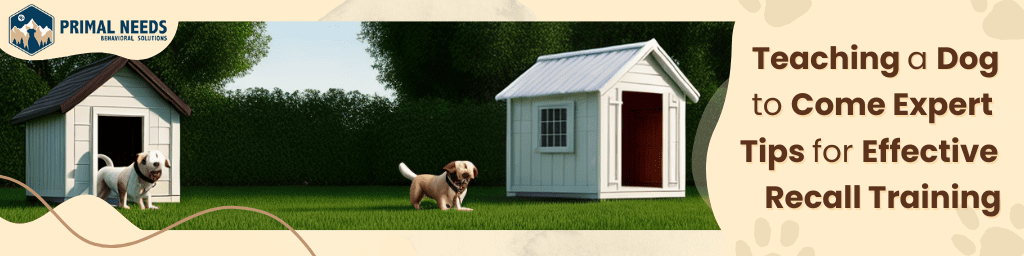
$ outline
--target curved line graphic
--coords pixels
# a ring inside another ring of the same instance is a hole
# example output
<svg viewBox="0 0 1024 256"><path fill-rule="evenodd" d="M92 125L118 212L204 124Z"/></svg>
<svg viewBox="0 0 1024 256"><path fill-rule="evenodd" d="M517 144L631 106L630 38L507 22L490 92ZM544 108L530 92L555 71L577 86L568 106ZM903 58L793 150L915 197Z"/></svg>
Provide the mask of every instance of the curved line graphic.
<svg viewBox="0 0 1024 256"><path fill-rule="evenodd" d="M254 208L238 206L222 206L209 209L196 213L170 225L152 234L134 241L118 244L103 244L92 241L82 236L72 229L42 197L27 185L19 181L4 175L0 175L0 178L13 182L24 188L33 194L56 218L64 227L76 237L87 244L103 248L120 248L134 245L143 242L159 235L187 221L204 214L216 211L229 209L250 211L259 213L265 215L274 219L289 229L308 251L311 255L316 256L311 248L302 237L298 234L296 230L278 217L268 212Z"/></svg>

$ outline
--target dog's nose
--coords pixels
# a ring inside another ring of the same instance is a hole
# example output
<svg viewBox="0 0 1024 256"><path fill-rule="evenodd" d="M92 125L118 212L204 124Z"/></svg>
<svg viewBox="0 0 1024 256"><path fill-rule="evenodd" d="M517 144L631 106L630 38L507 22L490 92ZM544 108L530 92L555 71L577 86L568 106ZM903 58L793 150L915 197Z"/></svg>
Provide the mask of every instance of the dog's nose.
<svg viewBox="0 0 1024 256"><path fill-rule="evenodd" d="M155 167L159 167L159 163L153 163L154 168Z"/></svg>
<svg viewBox="0 0 1024 256"><path fill-rule="evenodd" d="M464 179L465 179L469 178L469 174L465 173L462 175L463 180Z"/></svg>

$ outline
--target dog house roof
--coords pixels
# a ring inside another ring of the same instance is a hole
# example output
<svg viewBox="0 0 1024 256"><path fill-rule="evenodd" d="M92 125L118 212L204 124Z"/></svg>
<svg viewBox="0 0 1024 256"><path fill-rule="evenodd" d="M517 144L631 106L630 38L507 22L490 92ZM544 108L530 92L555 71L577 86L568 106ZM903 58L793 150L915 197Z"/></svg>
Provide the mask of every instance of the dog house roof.
<svg viewBox="0 0 1024 256"><path fill-rule="evenodd" d="M531 97L571 93L604 91L621 78L630 68L650 54L655 56L657 61L691 101L696 102L699 98L699 93L665 53L656 40L652 39L650 41L542 56L538 57L537 62L496 96L496 100L525 97Z"/></svg>
<svg viewBox="0 0 1024 256"><path fill-rule="evenodd" d="M156 91L182 114L189 117L192 111L190 107L167 87L152 71L142 63L136 60L130 60L118 56L112 55L82 67L78 69L30 106L17 114L9 121L13 124L19 124L41 116L56 112L66 113L76 106L108 80L113 77L115 73L123 67L128 66L135 71Z"/></svg>

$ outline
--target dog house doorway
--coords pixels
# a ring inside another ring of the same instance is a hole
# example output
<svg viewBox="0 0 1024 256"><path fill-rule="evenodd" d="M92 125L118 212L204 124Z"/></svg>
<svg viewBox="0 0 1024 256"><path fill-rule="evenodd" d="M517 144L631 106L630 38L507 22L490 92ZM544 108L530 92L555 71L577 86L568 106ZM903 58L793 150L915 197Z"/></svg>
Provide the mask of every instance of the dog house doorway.
<svg viewBox="0 0 1024 256"><path fill-rule="evenodd" d="M663 187L662 175L663 157L663 95L656 93L634 92L622 92L623 101L622 114L622 128L621 132L622 144L622 180L624 186L647 187Z"/></svg>
<svg viewBox="0 0 1024 256"><path fill-rule="evenodd" d="M135 155L143 151L143 145L144 117L120 116L98 116L96 141L99 154L105 155L111 158L116 166L127 166L137 159ZM98 168L102 168L106 165L104 161L97 160Z"/></svg>

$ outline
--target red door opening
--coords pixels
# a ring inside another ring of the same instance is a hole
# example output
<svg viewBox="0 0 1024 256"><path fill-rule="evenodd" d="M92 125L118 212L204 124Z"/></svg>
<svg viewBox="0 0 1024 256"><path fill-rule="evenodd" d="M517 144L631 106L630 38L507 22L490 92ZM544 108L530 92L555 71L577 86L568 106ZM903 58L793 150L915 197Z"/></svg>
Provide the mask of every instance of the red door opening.
<svg viewBox="0 0 1024 256"><path fill-rule="evenodd" d="M622 123L621 137L622 141L622 180L624 186L655 187L662 187L662 146L663 140L662 95L653 93L629 92L623 92Z"/></svg>

